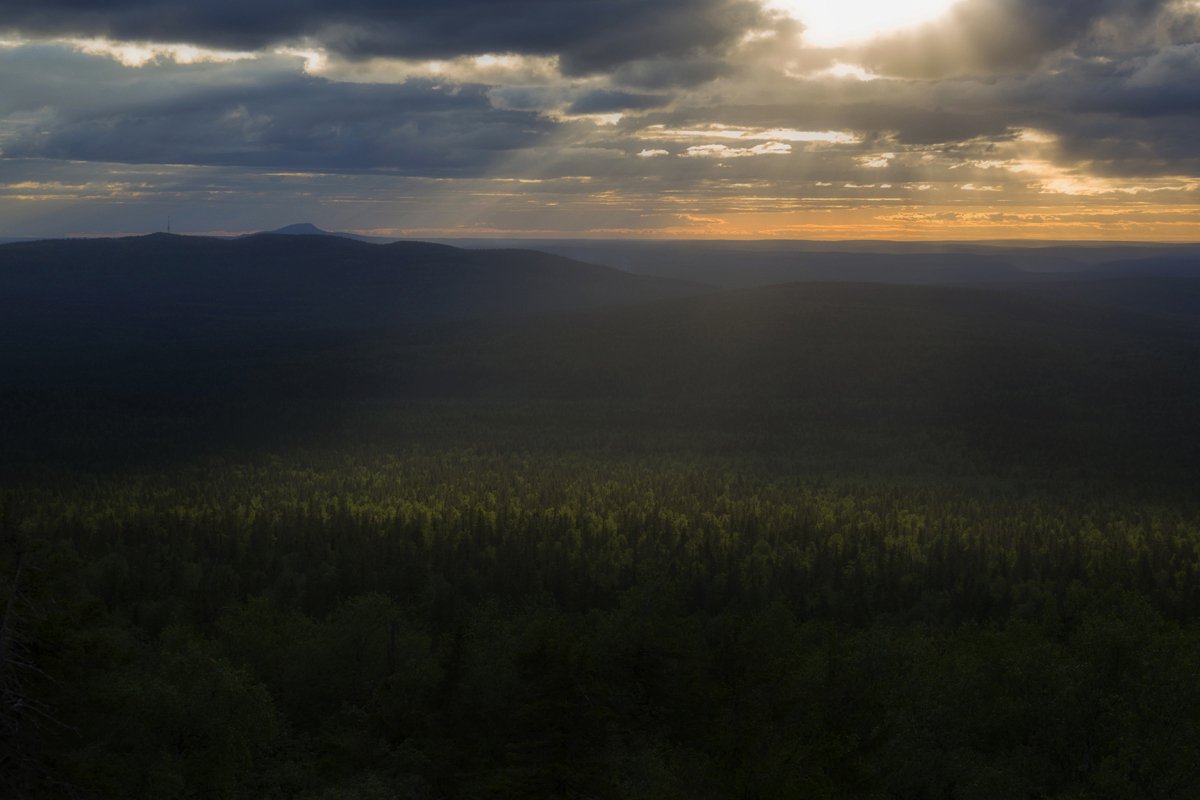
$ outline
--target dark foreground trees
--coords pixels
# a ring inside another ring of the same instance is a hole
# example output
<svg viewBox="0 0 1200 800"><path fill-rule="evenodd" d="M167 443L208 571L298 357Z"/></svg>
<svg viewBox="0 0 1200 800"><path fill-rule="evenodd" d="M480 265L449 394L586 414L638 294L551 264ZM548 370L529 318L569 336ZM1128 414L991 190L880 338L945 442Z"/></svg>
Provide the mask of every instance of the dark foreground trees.
<svg viewBox="0 0 1200 800"><path fill-rule="evenodd" d="M1200 739L1200 569L1200 521L1193 508L1076 492L1040 493L993 483L812 481L729 459L417 452L398 457L307 453L6 491L3 571L7 622L5 687L15 679L43 714L5 707L3 773L8 796L148 797L1188 797L1200 788L1195 749Z"/></svg>

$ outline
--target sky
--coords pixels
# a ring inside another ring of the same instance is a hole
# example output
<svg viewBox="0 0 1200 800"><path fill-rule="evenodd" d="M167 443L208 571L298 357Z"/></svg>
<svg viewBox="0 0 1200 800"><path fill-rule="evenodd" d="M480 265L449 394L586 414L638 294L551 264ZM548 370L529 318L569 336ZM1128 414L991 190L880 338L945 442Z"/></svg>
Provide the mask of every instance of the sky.
<svg viewBox="0 0 1200 800"><path fill-rule="evenodd" d="M996 239L1200 241L1200 0L415 0L0 0L0 236L135 234L165 229L168 216L176 233L243 233L309 220L325 228L407 238Z"/></svg>

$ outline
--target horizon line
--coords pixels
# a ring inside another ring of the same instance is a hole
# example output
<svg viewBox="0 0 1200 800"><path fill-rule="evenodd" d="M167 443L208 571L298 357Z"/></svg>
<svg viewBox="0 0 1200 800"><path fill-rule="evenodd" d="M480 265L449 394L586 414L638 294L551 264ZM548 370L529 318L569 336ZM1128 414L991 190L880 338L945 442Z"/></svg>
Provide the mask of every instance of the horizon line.
<svg viewBox="0 0 1200 800"><path fill-rule="evenodd" d="M725 237L636 236L505 234L455 234L448 232L386 234L373 230L323 230L309 234L281 233L279 229L237 231L169 231L159 230L144 232L122 231L98 232L78 232L40 235L34 234L0 235L0 244L36 241L138 238L156 235L197 238L232 239L264 234L330 236L342 238L360 237L396 241L465 241L580 242L711 243L715 244L734 243L756 244L775 243L931 245L935 244L986 245L1023 245L1200 246L1200 239L1133 239L1009 237L997 238L897 238L880 237L810 238L738 236Z"/></svg>

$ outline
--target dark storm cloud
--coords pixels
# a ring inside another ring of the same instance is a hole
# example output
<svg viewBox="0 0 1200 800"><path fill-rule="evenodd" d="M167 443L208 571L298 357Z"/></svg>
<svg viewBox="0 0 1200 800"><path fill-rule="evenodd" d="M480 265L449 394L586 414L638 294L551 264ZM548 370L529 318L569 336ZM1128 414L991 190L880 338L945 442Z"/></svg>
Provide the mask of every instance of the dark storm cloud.
<svg viewBox="0 0 1200 800"><path fill-rule="evenodd" d="M642 59L690 57L702 53L719 53L765 19L761 6L752 0L508 0L203 0L112 0L100 4L91 0L0 0L0 26L26 34L108 36L116 39L182 42L235 50L252 50L309 37L340 53L355 56L395 56L429 58L498 52L560 56L566 74L592 73Z"/></svg>
<svg viewBox="0 0 1200 800"><path fill-rule="evenodd" d="M726 61L710 56L697 56L684 58L658 58L637 60L619 66L612 73L612 80L619 85L648 90L658 90L676 87L684 88L696 86L736 72L735 68Z"/></svg>
<svg viewBox="0 0 1200 800"><path fill-rule="evenodd" d="M656 94L637 94L623 91L595 90L587 93L575 100L567 110L572 114L598 114L628 111L639 111L663 107L671 101L670 95Z"/></svg>
<svg viewBox="0 0 1200 800"><path fill-rule="evenodd" d="M787 82L774 97L745 93L752 102L736 103L737 93L726 91L724 103L677 103L670 112L660 112L625 123L630 128L657 124L676 129L693 129L711 122L758 128L853 131L862 139L864 152L920 151L929 148L943 158L987 159L989 143L1010 141L1020 129L1031 129L1055 136L1055 144L1041 147L1040 157L1052 158L1066 165L1083 165L1094 174L1125 177L1200 174L1200 138L1195 134L1200 111L1200 44L1178 44L1137 52L1113 52L1104 59L1081 57L1069 51L1046 57L1041 69L979 78L964 76L933 81L917 79L835 80L820 76ZM929 178L938 177L932 164Z"/></svg>
<svg viewBox="0 0 1200 800"><path fill-rule="evenodd" d="M619 160L663 145L638 137L638 131L656 123L681 130L716 123L766 129L853 131L861 141L860 154L930 147L947 156L963 147L965 159L986 157L978 142L1003 141L1021 127L1046 131L1060 138L1053 154L1065 163L1094 162L1097 173L1127 176L1199 173L1200 141L1194 134L1196 114L1200 114L1200 45L1177 45L1100 60L1063 53L1047 60L1044 69L981 80L853 79L762 80L738 74L737 69L703 91L638 92L607 85L488 86L413 79L397 84L340 83L299 73L295 58L272 57L226 64L152 63L137 69L58 46L30 46L0 50L0 124L8 114L7 133L0 128L0 150L7 156L143 163L258 166L341 171L389 170L416 175L484 176L519 163L534 172L546 165L562 164L561 174L611 174L648 168L644 159ZM546 114L547 109L575 114L634 113L616 127L566 123ZM815 179L833 179L854 162L816 154L799 160ZM753 157L725 169L776 174L785 160ZM671 172L682 177L710 167L683 159ZM675 156L697 141L667 146Z"/></svg>
<svg viewBox="0 0 1200 800"><path fill-rule="evenodd" d="M1098 73L1092 69L1089 75L1091 86L1103 90L1088 92L1071 91L1070 87L1060 86L1054 105L1065 103L1080 111L1108 113L1140 117L1185 116L1193 118L1200 116L1200 43L1166 48L1148 55L1119 62L1118 67Z"/></svg>
<svg viewBox="0 0 1200 800"><path fill-rule="evenodd" d="M860 49L857 54L862 63L883 74L919 77L932 77L1033 68L1047 55L1073 45L1088 53L1125 38L1128 31L1142 32L1171 2L1167 0L963 0L942 20L911 31L881 38Z"/></svg>
<svg viewBox="0 0 1200 800"><path fill-rule="evenodd" d="M1195 134L1200 115L1200 44L1168 46L1159 50L1097 60L1067 56L1049 62L1043 71L980 84L975 82L942 82L934 92L941 105L971 109L1016 126L1028 126L1052 132L1059 137L1059 155L1066 163L1087 162L1096 174L1129 176L1200 173L1200 138Z"/></svg>
<svg viewBox="0 0 1200 800"><path fill-rule="evenodd" d="M337 170L389 169L411 175L482 174L513 150L534 146L550 134L556 125L532 112L495 109L481 86L442 86L416 79L400 85L342 84L252 64L239 73L235 65L163 66L130 70L106 61L41 47L34 52L0 52L0 114L32 115L0 139L0 150L6 158L40 158L106 162L258 166Z"/></svg>

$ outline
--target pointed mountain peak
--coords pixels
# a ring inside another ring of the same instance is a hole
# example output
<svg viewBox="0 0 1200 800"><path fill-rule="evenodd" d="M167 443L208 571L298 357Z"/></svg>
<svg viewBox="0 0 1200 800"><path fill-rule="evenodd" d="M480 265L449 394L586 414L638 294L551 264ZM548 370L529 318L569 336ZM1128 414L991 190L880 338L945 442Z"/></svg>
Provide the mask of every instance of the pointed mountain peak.
<svg viewBox="0 0 1200 800"><path fill-rule="evenodd" d="M270 231L269 233L287 235L339 235L324 230L311 223L304 222L290 225Z"/></svg>

